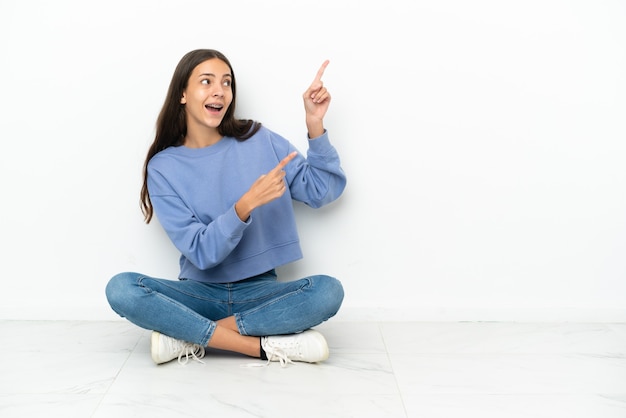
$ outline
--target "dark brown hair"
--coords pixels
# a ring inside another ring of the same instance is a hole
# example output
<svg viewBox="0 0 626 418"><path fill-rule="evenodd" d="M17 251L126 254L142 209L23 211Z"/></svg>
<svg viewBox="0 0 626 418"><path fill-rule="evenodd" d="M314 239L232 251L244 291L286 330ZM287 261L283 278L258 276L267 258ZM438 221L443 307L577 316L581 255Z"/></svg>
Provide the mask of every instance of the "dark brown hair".
<svg viewBox="0 0 626 418"><path fill-rule="evenodd" d="M205 61L216 58L227 64L232 76L232 101L218 129L219 133L224 136L230 136L242 141L248 139L260 128L261 124L252 120L235 118L236 92L236 78L229 60L221 52L210 49L200 49L189 52L183 56L175 70L163 105L157 120L155 138L148 151L143 168L143 183L140 196L142 210L146 224L151 221L153 214L153 209L147 186L147 170L150 159L159 152L169 147L182 145L187 131L185 104L181 104L180 100L188 84L189 79L195 67Z"/></svg>

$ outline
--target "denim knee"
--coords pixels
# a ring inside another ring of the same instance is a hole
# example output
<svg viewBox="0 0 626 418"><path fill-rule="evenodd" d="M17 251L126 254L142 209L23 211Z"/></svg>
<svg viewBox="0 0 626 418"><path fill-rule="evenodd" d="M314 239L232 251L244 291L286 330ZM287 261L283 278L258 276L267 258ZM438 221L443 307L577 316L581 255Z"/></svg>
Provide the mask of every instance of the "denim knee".
<svg viewBox="0 0 626 418"><path fill-rule="evenodd" d="M329 318L335 315L341 306L344 296L344 290L340 281L334 277L323 275L318 276L314 276L315 282L314 286L317 291L318 297L318 306L320 310L326 313L325 317Z"/></svg>
<svg viewBox="0 0 626 418"><path fill-rule="evenodd" d="M135 273L126 272L124 273L120 273L112 277L109 281L106 287L105 292L109 304L114 311L122 316L123 316L124 306L125 306L131 292L131 287L135 285L137 274Z"/></svg>

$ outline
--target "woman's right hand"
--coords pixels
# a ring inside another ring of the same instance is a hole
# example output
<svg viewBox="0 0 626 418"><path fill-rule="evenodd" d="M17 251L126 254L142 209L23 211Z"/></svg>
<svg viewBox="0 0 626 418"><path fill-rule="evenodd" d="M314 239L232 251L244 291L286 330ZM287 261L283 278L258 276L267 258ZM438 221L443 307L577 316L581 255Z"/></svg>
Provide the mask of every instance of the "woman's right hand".
<svg viewBox="0 0 626 418"><path fill-rule="evenodd" d="M237 214L242 221L247 221L251 213L255 208L263 205L281 197L286 190L287 185L284 179L285 173L283 169L298 153L294 151L278 163L279 164L266 174L260 176L253 184L250 188L240 199L235 205L235 209Z"/></svg>

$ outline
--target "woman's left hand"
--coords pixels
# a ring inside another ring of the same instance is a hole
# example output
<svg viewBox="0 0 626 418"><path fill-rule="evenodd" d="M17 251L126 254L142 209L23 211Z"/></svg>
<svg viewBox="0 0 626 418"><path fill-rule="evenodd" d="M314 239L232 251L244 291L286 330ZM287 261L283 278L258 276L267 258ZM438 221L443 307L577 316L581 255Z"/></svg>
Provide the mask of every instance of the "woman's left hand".
<svg viewBox="0 0 626 418"><path fill-rule="evenodd" d="M327 59L322 65L318 71L313 82L303 95L304 103L306 114L306 121L309 132L309 136L312 138L319 136L323 133L323 119L328 109L331 99L330 93L328 91L324 86L321 79L325 69L329 63ZM319 131L321 127L321 133Z"/></svg>

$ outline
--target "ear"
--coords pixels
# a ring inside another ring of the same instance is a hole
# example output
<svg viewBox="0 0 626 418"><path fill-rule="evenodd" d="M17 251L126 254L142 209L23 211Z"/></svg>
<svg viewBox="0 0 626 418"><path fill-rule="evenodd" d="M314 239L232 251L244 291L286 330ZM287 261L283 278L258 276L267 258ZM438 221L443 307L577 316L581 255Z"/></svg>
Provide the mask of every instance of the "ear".
<svg viewBox="0 0 626 418"><path fill-rule="evenodd" d="M181 105L182 104L186 104L186 98L184 92L183 95L180 100Z"/></svg>

